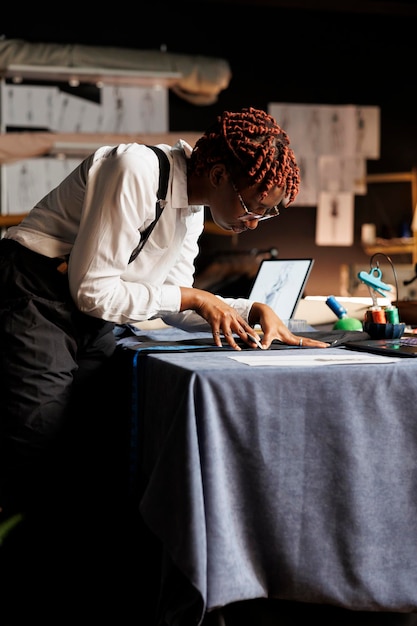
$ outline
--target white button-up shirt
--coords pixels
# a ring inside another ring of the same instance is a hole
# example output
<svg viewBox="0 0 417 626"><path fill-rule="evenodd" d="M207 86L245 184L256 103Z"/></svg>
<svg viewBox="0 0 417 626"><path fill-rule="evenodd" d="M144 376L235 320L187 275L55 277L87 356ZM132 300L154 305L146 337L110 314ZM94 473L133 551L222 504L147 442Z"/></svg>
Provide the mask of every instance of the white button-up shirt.
<svg viewBox="0 0 417 626"><path fill-rule="evenodd" d="M155 208L159 179L159 162L155 153L144 145L136 143L102 147L88 157L65 179L39 202L19 225L8 229L6 236L41 254L51 257L70 255L68 274L71 294L79 309L86 314L120 324L162 318L166 323L188 329L208 329L206 322L198 315L191 311L179 313L181 300L180 287L192 287L194 278L194 261L198 251L198 241L204 226L204 207L188 205L186 159L191 155L191 147L181 139L173 148L161 144L170 161L170 174L165 207L157 224L145 245L135 260L129 264L129 258L139 242L140 234L155 218ZM246 320L252 303L243 299L226 299Z"/></svg>

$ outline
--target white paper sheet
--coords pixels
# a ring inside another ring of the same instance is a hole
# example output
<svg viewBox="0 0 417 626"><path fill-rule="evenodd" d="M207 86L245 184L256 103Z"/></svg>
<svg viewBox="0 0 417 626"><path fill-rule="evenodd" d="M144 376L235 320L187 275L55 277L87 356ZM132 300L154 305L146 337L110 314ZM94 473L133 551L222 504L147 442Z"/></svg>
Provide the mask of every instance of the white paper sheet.
<svg viewBox="0 0 417 626"><path fill-rule="evenodd" d="M398 357L389 357L375 354L346 353L341 350L341 354L329 353L324 348L322 354L314 353L308 353L303 349L296 353L294 348L290 354L286 353L262 355L247 354L247 353L230 356L229 358L246 365L253 366L271 366L275 367L279 366L290 367L311 367L327 365L367 363L394 363L399 361Z"/></svg>

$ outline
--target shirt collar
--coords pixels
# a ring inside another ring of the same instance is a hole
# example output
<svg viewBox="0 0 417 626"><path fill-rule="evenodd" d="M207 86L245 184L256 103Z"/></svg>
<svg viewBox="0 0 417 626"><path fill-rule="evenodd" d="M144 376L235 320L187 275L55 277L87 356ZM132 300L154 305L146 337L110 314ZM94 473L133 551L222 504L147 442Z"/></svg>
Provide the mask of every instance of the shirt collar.
<svg viewBox="0 0 417 626"><path fill-rule="evenodd" d="M189 205L187 190L187 159L190 158L192 151L192 147L185 141L181 139L173 146L171 151L173 162L173 170L171 202L173 208L188 208L193 212L197 212L204 209L204 205Z"/></svg>

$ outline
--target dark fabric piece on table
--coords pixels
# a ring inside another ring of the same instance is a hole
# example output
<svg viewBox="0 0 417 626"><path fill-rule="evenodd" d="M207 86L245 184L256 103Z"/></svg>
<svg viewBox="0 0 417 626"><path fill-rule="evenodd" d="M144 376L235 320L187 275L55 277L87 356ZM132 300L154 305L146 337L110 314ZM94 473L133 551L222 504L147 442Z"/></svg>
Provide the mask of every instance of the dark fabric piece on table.
<svg viewBox="0 0 417 626"><path fill-rule="evenodd" d="M329 343L334 347L345 345L348 341L358 341L370 338L367 332L361 331L336 331L319 331L299 332L293 333L300 337L306 337ZM289 346L275 339L270 349L277 349L294 348L294 346Z"/></svg>
<svg viewBox="0 0 417 626"><path fill-rule="evenodd" d="M161 330L154 332L133 332L129 327L123 328L119 327L116 336L120 346L146 353L157 351L162 352L189 351L235 351L232 347L225 343L221 348L215 346L211 333L189 333L176 329ZM307 337L328 343L334 347L341 346L350 341L356 340L369 339L369 335L365 332L359 331L305 331L294 333L300 337ZM290 346L278 340L274 340L269 349L271 350L300 349L298 345ZM237 344L244 350L255 350L243 341L237 338Z"/></svg>

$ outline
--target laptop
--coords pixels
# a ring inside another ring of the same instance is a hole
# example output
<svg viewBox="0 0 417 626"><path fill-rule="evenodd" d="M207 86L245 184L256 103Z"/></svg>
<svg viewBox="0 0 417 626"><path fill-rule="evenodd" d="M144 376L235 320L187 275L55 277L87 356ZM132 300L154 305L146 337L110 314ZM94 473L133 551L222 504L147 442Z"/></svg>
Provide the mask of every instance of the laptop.
<svg viewBox="0 0 417 626"><path fill-rule="evenodd" d="M248 296L249 299L268 304L277 314L283 321L292 320L300 300L303 295L305 287L314 263L313 258L306 258L304 259L266 259L261 262Z"/></svg>
<svg viewBox="0 0 417 626"><path fill-rule="evenodd" d="M362 351L388 356L407 357L417 357L417 336L410 336L406 335L396 339L368 339L357 341L350 341L344 344L346 348L353 350Z"/></svg>

